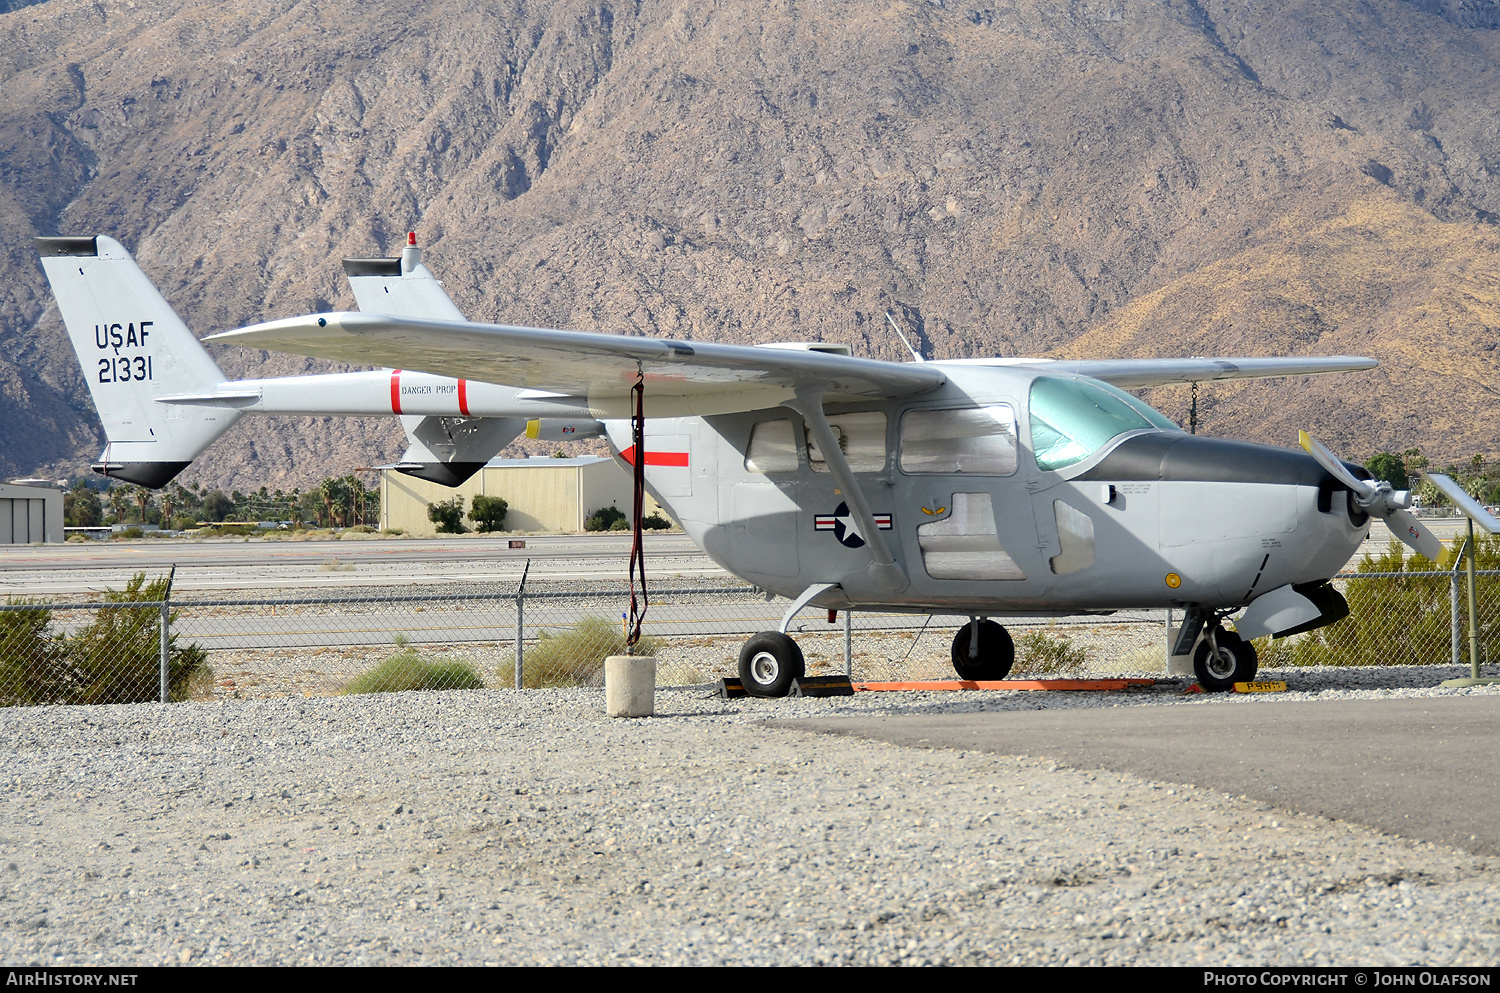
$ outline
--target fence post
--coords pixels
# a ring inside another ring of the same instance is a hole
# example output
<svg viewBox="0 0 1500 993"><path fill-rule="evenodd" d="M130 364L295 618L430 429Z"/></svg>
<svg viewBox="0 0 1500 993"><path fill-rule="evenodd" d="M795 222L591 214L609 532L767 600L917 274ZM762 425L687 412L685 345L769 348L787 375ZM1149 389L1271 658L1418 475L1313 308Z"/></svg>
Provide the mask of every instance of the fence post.
<svg viewBox="0 0 1500 993"><path fill-rule="evenodd" d="M524 590L531 560L528 557L516 594L516 607L517 617L516 621L515 644L514 689L519 690L523 688L523 660L524 612Z"/></svg>
<svg viewBox="0 0 1500 993"><path fill-rule="evenodd" d="M1456 666L1460 664L1461 625L1460 618L1460 587L1458 575L1458 570L1463 561L1461 556L1454 566L1450 574L1450 663Z"/></svg>
<svg viewBox="0 0 1500 993"><path fill-rule="evenodd" d="M160 608L159 632L160 636L159 657L159 691L160 701L163 705L169 702L169 652L170 594L175 571L175 563L170 569Z"/></svg>
<svg viewBox="0 0 1500 993"><path fill-rule="evenodd" d="M852 679L852 611L844 610L844 657L846 673L846 677Z"/></svg>

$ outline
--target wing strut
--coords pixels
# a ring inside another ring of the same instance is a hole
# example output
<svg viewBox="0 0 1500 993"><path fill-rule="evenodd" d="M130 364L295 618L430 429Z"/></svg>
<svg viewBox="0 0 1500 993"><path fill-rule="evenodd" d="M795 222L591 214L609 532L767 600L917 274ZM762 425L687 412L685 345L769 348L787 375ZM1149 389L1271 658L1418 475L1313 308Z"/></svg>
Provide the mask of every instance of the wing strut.
<svg viewBox="0 0 1500 993"><path fill-rule="evenodd" d="M910 582L900 564L895 561L875 521L867 500L856 480L823 410L823 397L826 387L820 385L814 388L798 390L796 398L783 404L802 416L824 456L825 462L838 485L845 495L847 504L857 521L874 560L867 570L874 581L896 593L904 591Z"/></svg>

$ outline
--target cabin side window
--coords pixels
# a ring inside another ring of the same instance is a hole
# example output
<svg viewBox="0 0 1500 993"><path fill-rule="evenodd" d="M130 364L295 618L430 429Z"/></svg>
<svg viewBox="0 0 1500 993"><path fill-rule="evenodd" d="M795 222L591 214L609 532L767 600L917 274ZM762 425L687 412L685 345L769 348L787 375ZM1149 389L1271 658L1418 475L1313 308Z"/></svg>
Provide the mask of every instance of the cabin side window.
<svg viewBox="0 0 1500 993"><path fill-rule="evenodd" d="M993 475L1012 475L1017 469L1017 434L1014 410L1008 403L973 408L910 411L903 416L899 466L906 473L967 473Z"/></svg>
<svg viewBox="0 0 1500 993"><path fill-rule="evenodd" d="M1063 575L1089 568L1095 561L1095 532L1093 520L1085 513L1061 501L1054 501L1054 512L1060 545L1060 554L1050 558L1049 563L1054 574Z"/></svg>
<svg viewBox="0 0 1500 993"><path fill-rule="evenodd" d="M798 456L793 425L789 419L757 422L752 428L746 452L745 467L748 471L763 474L796 472L798 468Z"/></svg>
<svg viewBox="0 0 1500 993"><path fill-rule="evenodd" d="M919 546L925 570L933 579L981 580L1026 580L1025 573L1004 548L998 535L991 493L961 493L951 494L947 516L936 522L919 525L917 529Z"/></svg>
<svg viewBox="0 0 1500 993"><path fill-rule="evenodd" d="M877 411L826 415L828 422L852 472L878 472L884 470L886 463L886 418L884 413ZM817 472L829 472L826 461L809 430L806 440L811 468Z"/></svg>

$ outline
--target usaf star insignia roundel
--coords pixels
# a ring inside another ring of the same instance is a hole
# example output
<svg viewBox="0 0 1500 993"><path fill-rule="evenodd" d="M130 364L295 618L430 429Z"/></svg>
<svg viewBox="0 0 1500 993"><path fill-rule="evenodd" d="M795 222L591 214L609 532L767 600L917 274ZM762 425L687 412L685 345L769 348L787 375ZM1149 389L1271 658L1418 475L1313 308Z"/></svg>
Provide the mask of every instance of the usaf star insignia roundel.
<svg viewBox="0 0 1500 993"><path fill-rule="evenodd" d="M849 548L862 548L866 543L855 518L850 511L846 502L841 502L832 515L815 515L815 531L831 531L839 542ZM880 530L890 530L892 526L891 514L874 514L875 523Z"/></svg>

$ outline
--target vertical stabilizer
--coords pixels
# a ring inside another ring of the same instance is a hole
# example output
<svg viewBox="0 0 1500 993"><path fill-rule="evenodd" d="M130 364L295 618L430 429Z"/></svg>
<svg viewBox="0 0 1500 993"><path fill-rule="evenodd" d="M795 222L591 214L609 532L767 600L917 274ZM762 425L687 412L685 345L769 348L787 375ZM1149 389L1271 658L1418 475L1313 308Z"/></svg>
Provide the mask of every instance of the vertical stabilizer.
<svg viewBox="0 0 1500 993"><path fill-rule="evenodd" d="M525 420L515 418L404 416L400 418L410 446L395 467L398 471L454 488L467 480L525 428ZM344 258L343 267L361 312L438 320L465 321L464 316L432 273L423 265L415 234L410 233L400 258Z"/></svg>
<svg viewBox="0 0 1500 993"><path fill-rule="evenodd" d="M110 237L37 237L34 242L109 441L94 471L156 489L172 479L237 419L239 411L218 407L156 403L157 395L210 392L224 378L214 362L121 245Z"/></svg>
<svg viewBox="0 0 1500 993"><path fill-rule="evenodd" d="M367 313L438 320L465 321L464 316L445 292L440 281L421 263L421 250L416 244L414 233L410 233L402 255L397 258L345 258L343 265L360 311Z"/></svg>

